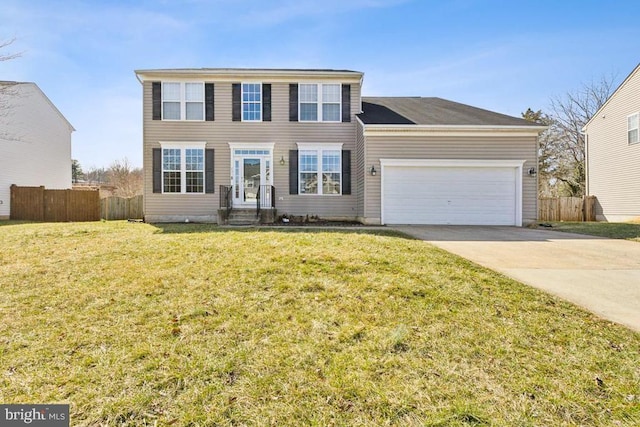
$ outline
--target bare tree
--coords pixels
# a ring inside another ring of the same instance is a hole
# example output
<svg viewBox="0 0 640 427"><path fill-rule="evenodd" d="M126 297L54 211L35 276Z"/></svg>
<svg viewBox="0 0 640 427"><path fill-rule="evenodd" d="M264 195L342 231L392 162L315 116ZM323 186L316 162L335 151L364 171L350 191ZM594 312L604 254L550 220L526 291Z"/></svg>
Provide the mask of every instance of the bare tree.
<svg viewBox="0 0 640 427"><path fill-rule="evenodd" d="M582 129L591 118L604 104L611 95L613 88L613 78L603 77L599 80L584 84L577 90L573 92L569 92L562 97L556 97L551 100L551 112L552 120L550 134L553 140L549 147L556 160L553 172L553 177L558 180L560 195L575 196L583 196L585 191L585 142Z"/></svg>
<svg viewBox="0 0 640 427"><path fill-rule="evenodd" d="M10 98L18 96L18 92L16 89L16 82L8 81L0 81L0 118L4 122L9 115L10 111L9 104ZM6 53L5 49L9 46L14 43L16 39L14 38L7 40L0 40L0 63L20 57L23 53ZM4 130L8 127L5 123L0 122L2 130L0 130L0 138L11 140L18 140L19 138L15 135L11 135Z"/></svg>
<svg viewBox="0 0 640 427"><path fill-rule="evenodd" d="M107 171L109 183L115 187L114 195L122 197L131 197L142 194L143 180L142 168L133 168L127 158L123 159L114 161L110 166Z"/></svg>
<svg viewBox="0 0 640 427"><path fill-rule="evenodd" d="M585 142L582 128L604 104L612 93L613 87L613 78L602 77L599 81L593 81L588 84L583 84L577 91L569 92L562 97L556 97L551 100L551 110L550 114L545 113L540 110L534 111L530 108L522 114L523 118L531 122L546 125L548 129L541 133L538 142L539 195L543 197L574 196L583 196L585 191Z"/></svg>
<svg viewBox="0 0 640 427"><path fill-rule="evenodd" d="M0 53L0 62L2 62L14 59L21 56L23 52L19 52L17 53ZM1 51L15 42L16 38L15 37L8 40L0 40L0 51Z"/></svg>

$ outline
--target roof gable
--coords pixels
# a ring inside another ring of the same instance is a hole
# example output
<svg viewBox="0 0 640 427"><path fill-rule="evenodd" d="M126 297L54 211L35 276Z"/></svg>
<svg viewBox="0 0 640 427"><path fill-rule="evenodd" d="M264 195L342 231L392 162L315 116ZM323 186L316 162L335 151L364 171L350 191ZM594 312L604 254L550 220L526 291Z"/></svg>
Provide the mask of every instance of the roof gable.
<svg viewBox="0 0 640 427"><path fill-rule="evenodd" d="M600 115L601 113L608 105L623 89L636 75L640 76L640 64L638 64L631 72L616 89L609 97L605 102L593 115L590 119L584 126L581 130L586 131L588 127L594 119Z"/></svg>
<svg viewBox="0 0 640 427"><path fill-rule="evenodd" d="M32 82L3 81L0 81L0 86L16 86L18 89L22 86L32 86L37 94L38 92L46 102L52 109L64 122L69 128L72 132L76 130L73 126L60 111L55 105L40 88L36 83Z"/></svg>

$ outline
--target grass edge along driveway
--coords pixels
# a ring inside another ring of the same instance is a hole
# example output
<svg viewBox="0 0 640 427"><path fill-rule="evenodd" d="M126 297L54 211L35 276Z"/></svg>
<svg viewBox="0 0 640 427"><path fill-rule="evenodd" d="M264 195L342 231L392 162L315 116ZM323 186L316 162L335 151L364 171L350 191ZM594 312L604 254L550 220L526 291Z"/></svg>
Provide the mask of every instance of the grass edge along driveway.
<svg viewBox="0 0 640 427"><path fill-rule="evenodd" d="M640 335L595 317L581 309L429 245L388 231L375 234L358 230L327 232L261 229L239 231L198 224L156 226L121 222L70 224L11 224L0 226L0 402L71 403L71 425L461 425L638 425L640 418Z"/></svg>
<svg viewBox="0 0 640 427"><path fill-rule="evenodd" d="M623 239L640 242L640 223L634 223L630 222L624 223L598 222L550 222L546 224L551 225L551 229L558 231L596 236L617 239Z"/></svg>

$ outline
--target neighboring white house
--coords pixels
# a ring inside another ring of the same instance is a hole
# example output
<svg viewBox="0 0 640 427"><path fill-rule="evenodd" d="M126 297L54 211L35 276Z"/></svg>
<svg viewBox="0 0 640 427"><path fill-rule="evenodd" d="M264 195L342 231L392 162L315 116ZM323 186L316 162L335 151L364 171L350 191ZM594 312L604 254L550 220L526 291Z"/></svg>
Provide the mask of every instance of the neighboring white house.
<svg viewBox="0 0 640 427"><path fill-rule="evenodd" d="M71 159L71 133L75 130L72 126L34 82L0 82L0 219L8 219L10 215L10 186L14 184L21 186L44 186L48 189L64 189L71 188L72 182Z"/></svg>
<svg viewBox="0 0 640 427"><path fill-rule="evenodd" d="M640 168L640 64L629 75L585 126L583 130L586 136L587 190L588 195L597 196L596 215L597 220L616 221L626 221L640 218L640 181L637 176Z"/></svg>

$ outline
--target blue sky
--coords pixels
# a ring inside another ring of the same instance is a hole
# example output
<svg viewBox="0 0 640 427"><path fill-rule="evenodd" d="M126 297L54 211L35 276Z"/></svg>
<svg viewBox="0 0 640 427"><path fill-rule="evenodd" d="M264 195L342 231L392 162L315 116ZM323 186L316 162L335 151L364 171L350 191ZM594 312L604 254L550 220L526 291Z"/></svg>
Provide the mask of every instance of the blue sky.
<svg viewBox="0 0 640 427"><path fill-rule="evenodd" d="M322 68L352 69L365 72L363 94L371 96L436 96L516 116L528 108L548 110L550 99L576 89L582 83L608 76L618 83L640 62L640 2L634 0L610 2L586 0L579 1L383 0L206 0L109 1L3 0L0 9L0 39L17 38L5 53L24 52L21 58L0 63L0 80L35 81L77 129L73 136L73 155L84 168L107 166L116 159L128 158L136 167L142 165L141 87L134 74L134 69L207 67Z"/></svg>

